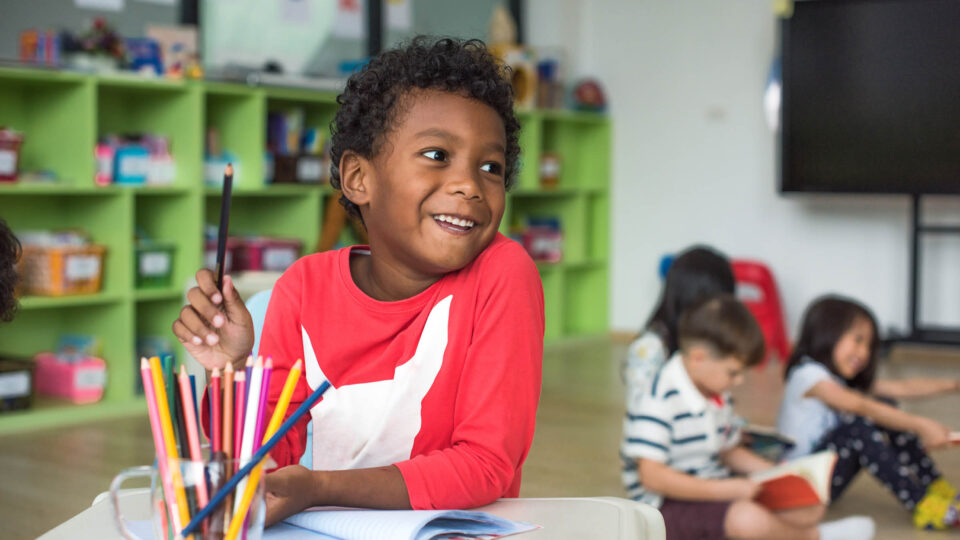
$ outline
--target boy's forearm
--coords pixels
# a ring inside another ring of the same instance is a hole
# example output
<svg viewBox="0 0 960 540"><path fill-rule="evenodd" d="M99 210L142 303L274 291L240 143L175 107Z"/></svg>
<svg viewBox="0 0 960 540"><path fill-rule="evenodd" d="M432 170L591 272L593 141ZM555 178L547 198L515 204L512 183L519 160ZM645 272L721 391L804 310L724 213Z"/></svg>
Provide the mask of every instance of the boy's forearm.
<svg viewBox="0 0 960 540"><path fill-rule="evenodd" d="M640 476L646 488L665 497L678 500L721 501L733 500L734 498L725 488L723 480L705 479L677 471L664 464L652 462L644 463L645 460L639 460Z"/></svg>
<svg viewBox="0 0 960 540"><path fill-rule="evenodd" d="M408 492L402 474L398 468L392 465L383 467L335 471L313 471L313 484L316 488L312 498L312 506L335 506L358 507L377 509L411 509Z"/></svg>
<svg viewBox="0 0 960 540"><path fill-rule="evenodd" d="M740 474L749 474L767 469L773 466L773 464L747 448L741 446L737 446L721 454L719 460L735 473Z"/></svg>

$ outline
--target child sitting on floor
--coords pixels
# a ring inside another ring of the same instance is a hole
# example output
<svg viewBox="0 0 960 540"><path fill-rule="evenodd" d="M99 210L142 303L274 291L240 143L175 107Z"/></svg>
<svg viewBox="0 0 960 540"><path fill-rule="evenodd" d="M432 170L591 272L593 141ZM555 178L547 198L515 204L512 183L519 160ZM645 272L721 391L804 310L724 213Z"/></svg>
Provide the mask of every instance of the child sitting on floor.
<svg viewBox="0 0 960 540"><path fill-rule="evenodd" d="M677 323L682 313L689 307L709 297L720 294L733 294L735 290L735 281L729 261L723 254L707 246L694 246L685 250L671 263L666 275L658 303L639 336L629 346L622 373L626 388L625 396L628 403L634 402L634 407L649 386L656 373L677 349Z"/></svg>
<svg viewBox="0 0 960 540"><path fill-rule="evenodd" d="M773 465L739 444L740 432L728 391L743 380L745 369L762 361L764 350L763 334L751 313L731 296L722 294L685 311L679 322L677 335L679 350L661 369L639 403L639 408L627 411L630 422L622 443L624 484L631 498L659 507L665 521L668 540L740 538L757 539L834 539L855 540L873 538L873 522L869 518L857 517L818 525L824 511L823 505L773 512L753 501L760 487L751 479L731 477L731 473L748 474L769 468Z"/></svg>
<svg viewBox="0 0 960 540"><path fill-rule="evenodd" d="M924 448L940 448L947 444L951 429L931 419L901 411L884 398L921 397L960 389L960 382L953 379L917 379L898 381L876 379L878 338L876 321L867 308L852 300L829 296L814 301L804 315L800 336L786 369L786 384L778 419L778 430L795 441L796 445L787 455L792 458L826 449L837 451L839 458L833 473L831 501L840 496L861 469L865 468L894 494L907 510L911 511L914 525L922 529L940 529L959 526L960 508L956 490L945 480Z"/></svg>
<svg viewBox="0 0 960 540"><path fill-rule="evenodd" d="M331 182L348 211L361 219L369 235L369 245L309 255L293 264L275 284L265 318L259 354L273 357L274 368L269 391L271 407L275 405L288 370L302 357L305 375L294 394L291 411L326 379L332 386L311 411L313 424L313 471L296 464L305 450L307 417L270 453L282 468L266 476L268 525L311 506L326 505L392 509L440 509L476 507L519 494L522 467L532 441L540 391L545 304L536 266L521 246L498 233L508 190L518 168L518 132L508 71L477 41L417 39L403 48L382 52L347 81L333 125ZM173 329L186 349L207 368L242 365L254 342L251 318L228 277L221 292L211 272L202 270Z"/></svg>

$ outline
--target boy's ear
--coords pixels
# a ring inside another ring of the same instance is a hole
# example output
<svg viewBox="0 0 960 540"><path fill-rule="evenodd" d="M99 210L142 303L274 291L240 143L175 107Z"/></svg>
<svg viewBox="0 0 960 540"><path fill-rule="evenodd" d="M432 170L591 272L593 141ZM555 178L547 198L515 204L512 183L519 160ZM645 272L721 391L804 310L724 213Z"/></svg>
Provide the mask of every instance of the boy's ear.
<svg viewBox="0 0 960 540"><path fill-rule="evenodd" d="M371 164L367 159L352 151L345 151L341 157L339 167L341 179L341 190L345 197L358 206L362 206L369 201L369 196Z"/></svg>

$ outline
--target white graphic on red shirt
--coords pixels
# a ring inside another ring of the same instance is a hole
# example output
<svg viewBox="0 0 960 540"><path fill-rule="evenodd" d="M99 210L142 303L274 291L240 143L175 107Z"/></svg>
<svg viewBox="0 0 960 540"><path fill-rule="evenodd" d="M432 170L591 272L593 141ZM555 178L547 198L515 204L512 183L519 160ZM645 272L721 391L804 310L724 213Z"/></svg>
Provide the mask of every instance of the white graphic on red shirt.
<svg viewBox="0 0 960 540"><path fill-rule="evenodd" d="M311 409L313 427L313 469L318 470L339 470L382 466L409 459L415 439L421 428L421 402L432 386L442 364L448 338L449 309L452 301L452 294L438 302L430 312L413 357L396 368L393 379L329 388L319 403ZM301 327L307 384L313 389L326 380L307 332Z"/></svg>

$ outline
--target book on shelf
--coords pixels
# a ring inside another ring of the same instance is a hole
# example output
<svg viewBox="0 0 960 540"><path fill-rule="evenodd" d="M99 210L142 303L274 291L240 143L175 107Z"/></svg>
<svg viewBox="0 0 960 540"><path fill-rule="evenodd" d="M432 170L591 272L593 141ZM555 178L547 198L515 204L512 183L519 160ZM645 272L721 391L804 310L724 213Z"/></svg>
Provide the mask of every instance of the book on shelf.
<svg viewBox="0 0 960 540"><path fill-rule="evenodd" d="M829 451L823 451L796 459L751 475L751 479L761 484L761 489L755 500L771 510L782 510L820 504L827 504L830 500L830 484L837 457L836 453Z"/></svg>

